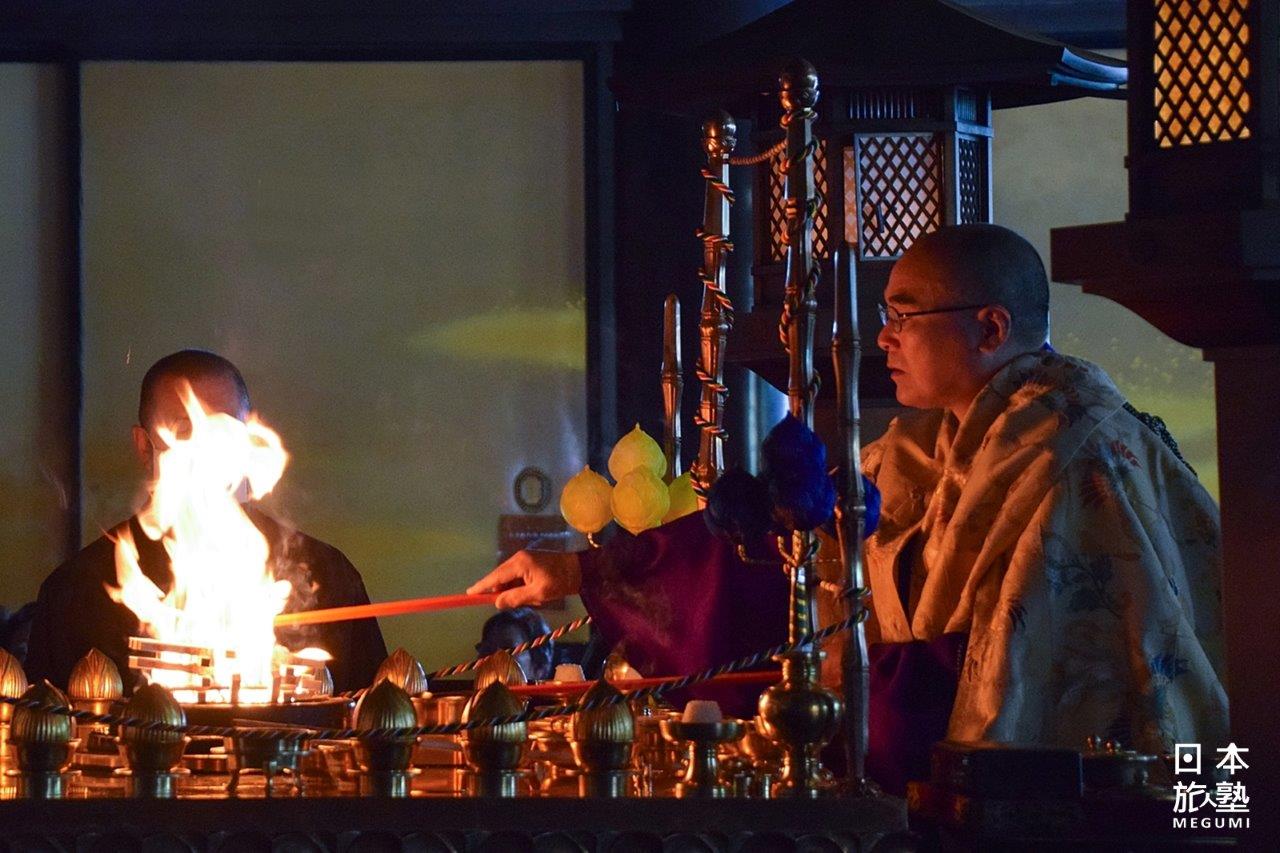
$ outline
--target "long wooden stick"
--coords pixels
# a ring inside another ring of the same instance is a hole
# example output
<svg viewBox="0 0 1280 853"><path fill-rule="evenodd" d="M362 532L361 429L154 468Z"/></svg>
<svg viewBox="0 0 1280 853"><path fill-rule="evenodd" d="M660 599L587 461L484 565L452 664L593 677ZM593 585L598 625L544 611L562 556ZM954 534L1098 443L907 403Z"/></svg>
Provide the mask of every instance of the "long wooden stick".
<svg viewBox="0 0 1280 853"><path fill-rule="evenodd" d="M460 594L340 607L276 615L275 622L276 627L327 623L367 618L374 618L444 610L471 606L492 605L497 593L472 594Z"/></svg>

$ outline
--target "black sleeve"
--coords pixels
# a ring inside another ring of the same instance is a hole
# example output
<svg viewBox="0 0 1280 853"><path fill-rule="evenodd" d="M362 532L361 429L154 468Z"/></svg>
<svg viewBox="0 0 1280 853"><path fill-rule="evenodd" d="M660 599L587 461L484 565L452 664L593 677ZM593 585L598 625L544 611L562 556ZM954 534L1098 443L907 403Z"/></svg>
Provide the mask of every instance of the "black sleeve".
<svg viewBox="0 0 1280 853"><path fill-rule="evenodd" d="M49 585L47 582L41 586L36 603L28 644L26 657L23 663L28 680L32 683L37 683L43 679L48 679L57 683L61 683L54 672L53 660L54 652L50 613L50 598Z"/></svg>

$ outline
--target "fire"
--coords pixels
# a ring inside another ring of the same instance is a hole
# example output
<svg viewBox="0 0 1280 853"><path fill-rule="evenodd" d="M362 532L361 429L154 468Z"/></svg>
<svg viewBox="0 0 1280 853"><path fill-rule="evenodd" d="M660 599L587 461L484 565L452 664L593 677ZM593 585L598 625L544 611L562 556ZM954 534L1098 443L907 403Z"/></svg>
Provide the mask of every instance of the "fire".
<svg viewBox="0 0 1280 853"><path fill-rule="evenodd" d="M269 543L246 514L241 501L262 498L276 486L289 460L278 434L252 416L247 423L225 413L209 411L187 383L182 399L190 424L189 435L164 426L156 428L162 443L149 502L139 514L139 523L148 538L162 541L172 567L173 586L166 594L141 571L136 544L127 528L114 543L118 587L106 587L112 599L131 608L150 635L160 642L209 651L196 656L161 650L157 665L148 667L151 680L174 689L178 701L269 702L297 657L276 644L273 618L282 611L292 589L289 581L276 579L269 563ZM325 652L309 648L302 657L328 659Z"/></svg>

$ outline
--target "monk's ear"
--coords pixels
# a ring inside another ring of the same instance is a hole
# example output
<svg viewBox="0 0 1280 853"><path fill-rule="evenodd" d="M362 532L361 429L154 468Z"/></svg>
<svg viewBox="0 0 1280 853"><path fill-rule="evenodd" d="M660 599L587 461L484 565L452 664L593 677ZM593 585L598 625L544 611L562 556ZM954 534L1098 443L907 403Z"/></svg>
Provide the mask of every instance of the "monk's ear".
<svg viewBox="0 0 1280 853"><path fill-rule="evenodd" d="M151 439L144 428L135 424L132 428L132 441L137 458L144 471L150 476L152 472L155 451Z"/></svg>
<svg viewBox="0 0 1280 853"><path fill-rule="evenodd" d="M986 353L992 353L998 350L1010 339L1012 332L1012 320L1010 312L1003 305L995 304L980 309L978 313L978 319L982 327L982 338L979 344L979 351Z"/></svg>

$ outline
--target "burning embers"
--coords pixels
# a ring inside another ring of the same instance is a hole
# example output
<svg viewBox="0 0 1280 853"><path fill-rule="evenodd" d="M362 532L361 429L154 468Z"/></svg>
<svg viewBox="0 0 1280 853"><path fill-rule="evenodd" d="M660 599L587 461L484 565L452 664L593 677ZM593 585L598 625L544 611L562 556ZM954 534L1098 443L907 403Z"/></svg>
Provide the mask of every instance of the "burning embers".
<svg viewBox="0 0 1280 853"><path fill-rule="evenodd" d="M276 644L273 618L283 610L292 588L288 581L276 579L270 565L270 545L246 513L241 501L266 496L279 480L289 459L278 434L252 416L245 422L225 413L209 411L187 384L182 399L191 426L158 426L156 473L149 502L137 517L146 537L163 542L174 580L165 593L141 569L138 549L127 527L116 541L115 560L118 586L106 588L112 599L130 608L154 640L131 641L130 665L171 690L180 702L273 702L316 686L328 653L313 648L294 654Z"/></svg>

